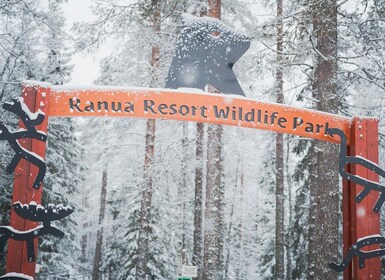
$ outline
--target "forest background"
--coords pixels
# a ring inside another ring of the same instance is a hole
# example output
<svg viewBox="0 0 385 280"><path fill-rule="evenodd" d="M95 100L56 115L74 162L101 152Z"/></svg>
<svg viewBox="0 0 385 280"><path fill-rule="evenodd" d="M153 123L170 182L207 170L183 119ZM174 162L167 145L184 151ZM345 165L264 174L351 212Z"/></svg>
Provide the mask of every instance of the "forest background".
<svg viewBox="0 0 385 280"><path fill-rule="evenodd" d="M341 260L341 211L339 179L337 166L338 146L312 140L255 130L159 120L125 119L79 119L59 118L50 120L47 156L48 173L45 180L43 204L60 203L73 207L75 213L57 225L67 233L63 240L46 237L40 240L38 263L40 270L37 279L165 279L175 279L183 264L198 265L198 279L320 279L337 279L340 275L328 269L328 262ZM0 103L8 101L21 94L21 82L26 79L44 81L59 85L69 82L73 68L71 57L101 52L100 73L94 84L145 87L163 87L181 27L182 14L219 17L226 25L251 38L251 47L233 68L247 97L259 100L277 102L349 116L361 115L379 118L380 140L380 160L384 160L385 128L383 123L385 90L385 0L292 0L224 0L220 1L180 0L93 0L93 18L86 22L81 19L70 30L66 30L63 10L66 0L8 0L0 2ZM0 225L9 225L13 177L3 171L13 155L6 143L0 142ZM1 118L6 125L16 127L17 121L11 114L1 112ZM0 276L4 271L5 259L0 259Z"/></svg>

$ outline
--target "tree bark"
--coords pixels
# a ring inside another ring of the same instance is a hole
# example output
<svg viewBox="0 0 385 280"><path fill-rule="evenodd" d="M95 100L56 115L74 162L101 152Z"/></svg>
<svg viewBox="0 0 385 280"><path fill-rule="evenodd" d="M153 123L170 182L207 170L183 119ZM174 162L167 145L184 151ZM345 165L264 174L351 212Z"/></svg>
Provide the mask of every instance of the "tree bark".
<svg viewBox="0 0 385 280"><path fill-rule="evenodd" d="M285 275L285 240L284 209L285 205L284 198L284 139L282 133L277 133L276 138L276 180L275 189L276 207L275 211L276 215L275 230L275 279L284 279ZM283 14L283 5L282 0L277 0L276 40L277 60L275 88L276 94L276 99L277 103L284 103L283 86L282 56L283 48L283 22L282 18Z"/></svg>
<svg viewBox="0 0 385 280"><path fill-rule="evenodd" d="M151 218L150 214L152 205L153 179L153 173L155 157L155 152L154 147L155 143L156 123L154 119L148 119L146 123L145 155L144 164L144 188L142 192L141 203L141 208L139 222L138 251L137 250L138 257L136 265L136 279L141 280L146 279L149 255L149 240L151 232ZM151 48L151 79L150 86L154 87L157 85L158 79L156 72L159 63L160 49L158 45ZM152 26L154 33L159 33L161 21L160 20L160 0L152 0L153 15L152 16Z"/></svg>
<svg viewBox="0 0 385 280"><path fill-rule="evenodd" d="M222 264L223 258L223 227L222 207L224 192L221 178L223 170L222 163L222 140L223 128L219 125L210 125L208 128L207 153L207 167L206 186L205 211L204 242L204 263L203 280L218 280L223 278ZM208 0L208 16L219 19L221 19L221 0ZM213 89L211 92L218 92Z"/></svg>
<svg viewBox="0 0 385 280"><path fill-rule="evenodd" d="M222 279L222 253L223 247L222 232L222 215L223 187L221 183L222 165L221 160L222 147L221 143L222 133L222 126L217 126L211 125L208 129L207 166L207 174L210 174L206 178L206 192L205 215L204 240L204 267L203 280L211 280Z"/></svg>
<svg viewBox="0 0 385 280"><path fill-rule="evenodd" d="M87 249L87 242L88 242L87 238L88 234L87 233L83 233L81 241L81 261L82 263L86 263L87 259L86 255ZM89 209L88 200L88 196L86 193L85 187L83 184L82 201L82 206L86 213ZM88 222L83 220L83 226L82 224L83 230L85 232L89 225L88 226Z"/></svg>
<svg viewBox="0 0 385 280"><path fill-rule="evenodd" d="M144 172L144 188L142 192L139 225L138 248L138 260L136 266L136 280L146 279L149 247L149 239L151 232L151 220L150 213L152 205L153 176L154 154L155 130L155 120L149 119L146 125L146 136Z"/></svg>
<svg viewBox="0 0 385 280"><path fill-rule="evenodd" d="M293 252L293 216L292 203L291 176L289 175L290 157L290 151L291 153L289 135L287 135L286 140L286 152L285 165L287 189L288 203L288 222L287 226L285 248L286 246L286 280L291 280L292 278L293 262L292 258Z"/></svg>
<svg viewBox="0 0 385 280"><path fill-rule="evenodd" d="M311 175L309 221L310 226L309 231L309 260L308 279L317 279L322 275L322 279L337 279L339 275L328 268L328 264L329 260L338 255L338 236L339 214L339 187L337 158L338 154L337 146L329 143L319 141L315 141L312 146L315 157L315 161L311 168ZM315 48L316 61L313 84L312 83L313 96L317 103L315 108L318 110L333 113L338 113L337 84L337 0L312 1L310 7L312 12L313 32L314 39L316 43Z"/></svg>
<svg viewBox="0 0 385 280"><path fill-rule="evenodd" d="M187 265L187 229L186 225L187 221L187 215L186 211L187 203L187 182L188 178L187 172L188 140L188 123L183 121L182 127L183 129L181 142L182 146L181 163L181 181L179 185L178 195L179 199L179 205L182 215L181 214L182 219L181 230L181 255L182 265Z"/></svg>
<svg viewBox="0 0 385 280"><path fill-rule="evenodd" d="M202 222L203 206L203 167L204 135L204 123L197 123L196 132L196 157L195 180L195 187L194 210L194 224L193 259L193 264L198 267L198 279L202 279L203 253L203 231L202 227L203 221Z"/></svg>
<svg viewBox="0 0 385 280"><path fill-rule="evenodd" d="M204 144L205 128L204 123L197 123L196 128L196 157L195 180L195 185L194 208L194 220L193 261L193 265L197 266L197 279L203 279L203 191L204 169L204 159L203 155L204 149ZM203 3L206 0L200 0L202 1L198 8L200 8L198 12L201 17L207 15L207 10Z"/></svg>
<svg viewBox="0 0 385 280"><path fill-rule="evenodd" d="M107 189L107 169L103 170L102 183L100 202L99 224L99 228L97 232L97 236L94 261L92 275L92 280L97 280L101 279L102 254L103 238L103 225L105 214L106 199Z"/></svg>

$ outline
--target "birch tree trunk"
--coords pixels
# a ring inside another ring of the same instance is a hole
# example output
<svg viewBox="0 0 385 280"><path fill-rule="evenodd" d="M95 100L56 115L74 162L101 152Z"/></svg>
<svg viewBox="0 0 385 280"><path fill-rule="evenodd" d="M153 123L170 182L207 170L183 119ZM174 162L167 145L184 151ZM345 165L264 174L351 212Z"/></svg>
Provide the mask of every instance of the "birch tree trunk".
<svg viewBox="0 0 385 280"><path fill-rule="evenodd" d="M309 215L309 260L308 279L318 279L322 276L323 279L337 279L339 275L328 268L328 261L338 254L339 197L339 187L337 157L338 153L337 146L326 142L315 141L312 146L315 157L315 161L311 168L310 204ZM326 0L322 1L311 1L310 8L312 12L313 32L315 44L315 49L316 61L313 84L312 83L313 95L317 103L316 109L322 111L333 113L338 113L337 84L337 0Z"/></svg>
<svg viewBox="0 0 385 280"><path fill-rule="evenodd" d="M283 280L285 275L285 237L284 214L284 208L285 206L284 199L284 140L282 132L281 133L276 134L276 181L275 191L276 205L275 244L275 279ZM282 0L277 0L276 40L277 57L276 58L277 62L275 87L276 93L276 99L277 103L284 103L283 86L282 55L283 49L283 5Z"/></svg>
<svg viewBox="0 0 385 280"><path fill-rule="evenodd" d="M92 280L97 280L101 279L102 252L103 242L103 225L105 214L106 199L107 189L107 169L103 170L102 183L100 202L99 224L99 228L97 232L97 236L94 261L92 275Z"/></svg>
<svg viewBox="0 0 385 280"><path fill-rule="evenodd" d="M145 155L144 164L144 188L142 192L139 225L138 248L138 258L136 266L136 280L145 280L147 276L148 258L149 260L149 239L151 231L151 218L150 214L152 205L153 176L155 153L154 148L155 140L156 124L154 119L148 119L146 123ZM151 50L151 82L150 86L156 86L158 78L157 77L156 70L159 62L160 50L158 46L153 46ZM152 26L154 33L158 33L160 30L160 0L152 0L152 9L153 13L152 17Z"/></svg>

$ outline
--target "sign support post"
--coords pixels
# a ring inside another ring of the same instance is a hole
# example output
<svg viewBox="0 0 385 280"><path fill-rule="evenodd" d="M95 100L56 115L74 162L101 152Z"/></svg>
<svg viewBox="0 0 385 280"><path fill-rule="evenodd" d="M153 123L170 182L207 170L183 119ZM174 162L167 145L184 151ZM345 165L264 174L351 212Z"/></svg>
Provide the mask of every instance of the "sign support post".
<svg viewBox="0 0 385 280"><path fill-rule="evenodd" d="M345 179L343 181L343 200L342 204L343 210L343 254L346 255L352 244L356 243L359 238L372 235L380 234L380 214L373 211L372 209L378 198L378 192L370 192L365 199L357 204L355 200L357 195L362 191L363 187ZM351 140L348 147L348 155L353 156L360 156L378 164L378 120L369 118L353 118L353 122L351 128ZM349 266L344 272L344 280L361 279L359 280L370 279L381 279L381 267L378 259L369 259L365 261L365 268L359 269L357 256L354 259ZM379 179L378 175L364 167L352 165L347 168L348 172L366 179L377 182ZM379 249L370 245L369 250Z"/></svg>
<svg viewBox="0 0 385 280"><path fill-rule="evenodd" d="M41 204L42 186L38 189L33 188L32 185L38 173L38 168L24 159L21 159L14 173L14 183L12 199L12 204L18 201L24 204L34 201ZM13 272L20 273L35 277L35 272L36 262L28 262L27 253L27 246L25 241L17 241L10 239L8 242L8 248L6 272ZM44 121L35 128L41 131L47 133L48 121L48 113L50 88L36 85L23 85L22 92L22 96L26 105L27 105L31 112L35 112L39 109L46 114ZM19 143L22 147L44 158L46 149L46 143L30 138L20 139ZM30 229L35 228L39 223L26 220L17 215L12 208L10 219L10 226L20 231L24 231ZM38 239L35 239L34 241L35 255L37 250ZM26 128L21 120L19 124L19 128Z"/></svg>

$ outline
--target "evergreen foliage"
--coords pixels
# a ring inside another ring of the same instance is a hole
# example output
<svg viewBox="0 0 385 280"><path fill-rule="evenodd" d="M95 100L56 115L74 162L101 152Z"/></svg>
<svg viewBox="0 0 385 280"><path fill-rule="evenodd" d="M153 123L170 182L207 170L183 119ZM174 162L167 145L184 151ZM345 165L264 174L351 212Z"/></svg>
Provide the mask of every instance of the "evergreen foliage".
<svg viewBox="0 0 385 280"><path fill-rule="evenodd" d="M42 8L42 1L7 1L6 5L0 7L1 49L0 65L2 65L0 86L1 90L0 98L2 102L9 100L13 97L21 95L21 81L25 79L32 79L50 82L54 84L62 84L67 81L72 68L69 64L70 54L64 41L68 39L64 34L64 19L61 14L61 8L62 2L49 0L47 8ZM49 203L64 204L76 209L72 195L81 179L80 168L77 162L80 150L74 133L76 129L73 121L66 119L58 119L50 122L47 155L47 167L48 171L44 182L43 205ZM66 258L59 252L70 250L75 251L76 246L74 242L74 221L72 217L63 221L57 222L67 235L64 240L60 242L52 237L42 238L38 260L47 276L53 273L68 274L76 263L76 259ZM5 186L1 188L1 224L9 224L8 217L10 210L12 186L11 176L5 176L1 174L1 184ZM5 170L4 165L9 159L9 147L1 143L1 162L1 169ZM1 118L5 123L16 127L17 120ZM4 266L2 259L0 273Z"/></svg>
<svg viewBox="0 0 385 280"><path fill-rule="evenodd" d="M45 206L51 203L56 204L62 204L71 207L75 212L66 219L58 222L66 234L63 240L59 241L52 237L43 238L40 242L38 263L42 265L40 279L49 279L58 274L69 275L77 270L77 260L79 257L79 246L76 242L75 234L76 224L74 216L77 214L78 207L74 199L78 193L78 189L82 181L82 173L84 169L79 161L81 157L82 149L77 138L76 132L78 127L74 120L69 118L50 119L48 130L49 134L46 156L47 174L44 181L42 202ZM67 38L64 34L64 20L61 9L61 2L50 0L48 4L46 23L49 27L45 39L47 45L44 52L47 56L45 62L42 66L42 72L38 73L40 80L49 82L54 85L63 84L68 81L72 67L69 63L70 57L70 52L65 42Z"/></svg>
<svg viewBox="0 0 385 280"><path fill-rule="evenodd" d="M266 145L266 151L265 158L263 162L264 170L260 179L259 185L264 189L266 197L264 201L258 204L259 211L256 220L256 231L260 232L260 234L257 238L257 242L260 252L258 258L259 262L258 269L258 274L260 279L274 279L274 256L275 252L274 237L271 233L274 232L275 224L274 218L275 214L275 201L274 197L275 183L275 167L274 163L275 159L272 145ZM273 143L273 135L268 136Z"/></svg>

